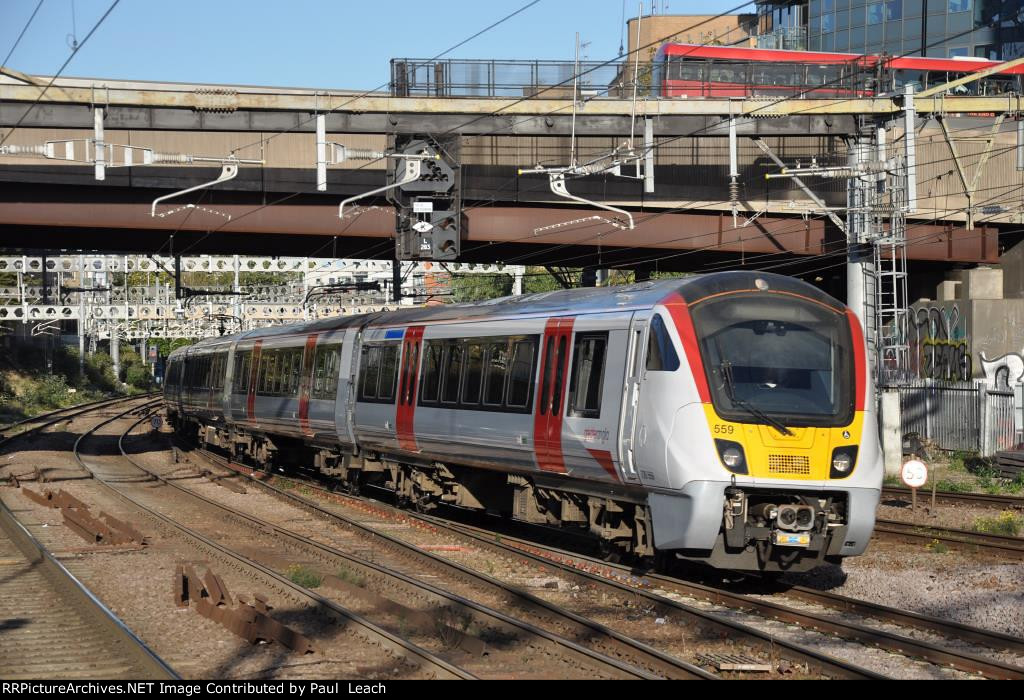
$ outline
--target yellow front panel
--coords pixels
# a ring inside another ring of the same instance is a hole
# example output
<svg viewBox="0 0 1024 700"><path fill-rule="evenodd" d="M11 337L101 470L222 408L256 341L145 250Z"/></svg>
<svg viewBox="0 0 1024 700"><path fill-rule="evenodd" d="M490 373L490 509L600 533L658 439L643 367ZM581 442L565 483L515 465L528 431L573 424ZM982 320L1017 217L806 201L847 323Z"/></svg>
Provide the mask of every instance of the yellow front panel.
<svg viewBox="0 0 1024 700"><path fill-rule="evenodd" d="M851 425L837 428L790 428L791 436L784 435L770 426L733 423L719 417L712 404L705 404L704 408L710 430L713 438L735 442L743 445L750 476L759 479L772 479L806 481L822 481L829 480L832 454L837 447L860 444L865 414L857 412ZM724 465L720 465L724 472L729 473ZM850 475L856 472L856 464Z"/></svg>

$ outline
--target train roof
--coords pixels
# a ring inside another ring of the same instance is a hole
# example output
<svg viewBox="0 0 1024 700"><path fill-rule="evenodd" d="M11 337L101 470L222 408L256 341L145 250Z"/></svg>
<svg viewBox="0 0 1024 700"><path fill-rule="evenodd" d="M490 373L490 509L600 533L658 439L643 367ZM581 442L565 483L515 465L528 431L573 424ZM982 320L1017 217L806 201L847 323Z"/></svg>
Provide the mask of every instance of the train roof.
<svg viewBox="0 0 1024 700"><path fill-rule="evenodd" d="M526 317L541 317L645 310L664 302L676 292L689 304L695 304L705 298L738 291L755 291L765 287L771 291L808 298L841 313L845 308L841 303L810 284L794 278L770 273L751 271L734 271L638 283L626 286L561 290L468 303L405 309L397 311L329 318L308 323L260 329L236 335L204 340L190 347L194 349L210 349L237 341L264 339L337 331L356 326L384 328L452 322L468 322Z"/></svg>

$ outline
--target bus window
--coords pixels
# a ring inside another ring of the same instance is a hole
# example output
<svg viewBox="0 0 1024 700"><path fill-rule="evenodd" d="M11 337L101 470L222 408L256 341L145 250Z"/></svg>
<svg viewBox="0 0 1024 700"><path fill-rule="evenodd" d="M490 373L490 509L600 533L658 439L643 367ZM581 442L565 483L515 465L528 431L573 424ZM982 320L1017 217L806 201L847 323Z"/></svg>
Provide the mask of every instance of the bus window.
<svg viewBox="0 0 1024 700"><path fill-rule="evenodd" d="M779 86L798 85L802 82L796 78L793 66L779 65L761 65L759 64L754 66L753 82L755 86Z"/></svg>
<svg viewBox="0 0 1024 700"><path fill-rule="evenodd" d="M690 59L683 57L673 58L669 75L669 79L674 80L678 80L702 82L704 78L705 61Z"/></svg>
<svg viewBox="0 0 1024 700"><path fill-rule="evenodd" d="M746 77L746 64L716 61L711 64L709 72L709 81L721 83L744 84L747 82Z"/></svg>

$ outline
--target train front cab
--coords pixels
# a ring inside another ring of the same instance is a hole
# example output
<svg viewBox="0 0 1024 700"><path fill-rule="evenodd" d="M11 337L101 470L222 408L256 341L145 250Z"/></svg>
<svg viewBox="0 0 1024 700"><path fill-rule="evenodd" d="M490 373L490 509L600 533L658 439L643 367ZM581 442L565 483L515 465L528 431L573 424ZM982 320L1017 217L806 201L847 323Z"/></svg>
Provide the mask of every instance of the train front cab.
<svg viewBox="0 0 1024 700"><path fill-rule="evenodd" d="M652 321L651 338L662 332L682 349L682 372L647 372L638 404L638 428L634 435L640 472L653 491L649 499L657 548L723 568L770 571L801 571L863 553L871 536L882 480L882 468L863 335L859 321L847 308L809 285L780 276L739 273L690 283L654 310L667 322L662 330ZM666 435L664 445L654 436Z"/></svg>

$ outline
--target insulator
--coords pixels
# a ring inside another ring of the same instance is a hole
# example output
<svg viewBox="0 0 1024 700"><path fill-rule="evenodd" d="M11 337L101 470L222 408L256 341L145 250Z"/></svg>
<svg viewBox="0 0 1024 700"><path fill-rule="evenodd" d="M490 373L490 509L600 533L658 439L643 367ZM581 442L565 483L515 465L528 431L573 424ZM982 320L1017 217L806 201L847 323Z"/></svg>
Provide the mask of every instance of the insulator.
<svg viewBox="0 0 1024 700"><path fill-rule="evenodd" d="M46 156L46 145L33 145L29 146L15 145L8 146L0 147L0 155L9 155L13 156L20 155L33 155Z"/></svg>
<svg viewBox="0 0 1024 700"><path fill-rule="evenodd" d="M193 163L193 156L185 154L164 154L153 152L153 163L168 163L191 164Z"/></svg>
<svg viewBox="0 0 1024 700"><path fill-rule="evenodd" d="M384 159L387 155L383 152L366 149L355 149L344 147L342 150L342 160L369 161Z"/></svg>
<svg viewBox="0 0 1024 700"><path fill-rule="evenodd" d="M734 179L730 183L729 187L730 201L732 203L738 203L739 199L740 189L739 183Z"/></svg>

